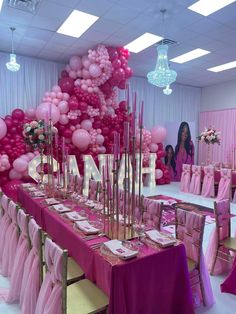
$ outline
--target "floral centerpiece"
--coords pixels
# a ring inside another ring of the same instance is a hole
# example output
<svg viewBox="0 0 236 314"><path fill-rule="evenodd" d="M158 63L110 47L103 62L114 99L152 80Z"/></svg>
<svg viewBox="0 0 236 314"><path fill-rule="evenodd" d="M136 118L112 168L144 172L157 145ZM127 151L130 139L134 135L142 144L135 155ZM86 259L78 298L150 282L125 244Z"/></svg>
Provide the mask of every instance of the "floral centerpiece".
<svg viewBox="0 0 236 314"><path fill-rule="evenodd" d="M201 142L203 142L209 145L209 144L213 144L218 143L216 144L220 145L220 132L217 132L215 129L211 128L205 128L205 130L196 138Z"/></svg>
<svg viewBox="0 0 236 314"><path fill-rule="evenodd" d="M40 121L32 121L29 123L24 124L23 135L27 144L35 149L40 148L38 149L42 149L46 143L46 135L44 121L42 120L38 120Z"/></svg>

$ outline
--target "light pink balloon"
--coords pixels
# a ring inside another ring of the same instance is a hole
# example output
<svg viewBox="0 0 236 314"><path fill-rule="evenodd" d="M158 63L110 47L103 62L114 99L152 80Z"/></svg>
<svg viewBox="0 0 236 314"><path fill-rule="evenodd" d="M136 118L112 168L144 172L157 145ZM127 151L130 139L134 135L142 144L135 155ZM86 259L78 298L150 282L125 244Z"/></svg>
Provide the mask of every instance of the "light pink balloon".
<svg viewBox="0 0 236 314"><path fill-rule="evenodd" d="M42 103L37 107L36 111L36 115L37 119L45 120L46 118L50 116L50 111L51 113L52 122L54 123L54 124L59 121L60 116L60 112L56 105L51 103ZM50 108L51 106L51 110Z"/></svg>
<svg viewBox="0 0 236 314"><path fill-rule="evenodd" d="M86 79L90 78L90 74L88 70L84 69L82 71L82 76L85 80Z"/></svg>
<svg viewBox="0 0 236 314"><path fill-rule="evenodd" d="M32 160L35 156L35 154L30 152L26 154L29 158L29 160Z"/></svg>
<svg viewBox="0 0 236 314"><path fill-rule="evenodd" d="M56 93L62 92L61 91L61 89L59 85L55 85L52 87L52 91Z"/></svg>
<svg viewBox="0 0 236 314"><path fill-rule="evenodd" d="M70 59L69 64L71 69L76 71L81 69L82 65L81 58L78 56L72 56Z"/></svg>
<svg viewBox="0 0 236 314"><path fill-rule="evenodd" d="M14 169L18 172L25 172L23 171L27 170L28 162L22 158L17 158L13 163L13 165Z"/></svg>
<svg viewBox="0 0 236 314"><path fill-rule="evenodd" d="M30 107L26 109L25 113L26 117L31 118L29 119L34 119L36 114L36 108Z"/></svg>
<svg viewBox="0 0 236 314"><path fill-rule="evenodd" d="M92 77L96 78L100 76L102 72L101 69L98 64L94 63L92 63L89 67L89 72Z"/></svg>
<svg viewBox="0 0 236 314"><path fill-rule="evenodd" d="M66 65L65 69L69 74L69 72L71 69L72 68L68 65Z"/></svg>
<svg viewBox="0 0 236 314"><path fill-rule="evenodd" d="M96 137L96 142L98 145L102 145L104 142L104 136L100 134L99 133Z"/></svg>
<svg viewBox="0 0 236 314"><path fill-rule="evenodd" d="M77 148L82 149L82 150L87 148L90 143L91 139L89 134L86 130L82 129L77 129L77 130L73 132L72 138L72 142Z"/></svg>
<svg viewBox="0 0 236 314"><path fill-rule="evenodd" d="M56 93L54 92L52 92L51 91L50 96L52 99L55 98L56 98Z"/></svg>
<svg viewBox="0 0 236 314"><path fill-rule="evenodd" d="M158 151L158 145L155 143L151 143L149 147L150 148L150 152L154 153Z"/></svg>
<svg viewBox="0 0 236 314"><path fill-rule="evenodd" d="M71 79L76 79L77 78L77 74L76 71L72 70L69 72L69 77L73 78Z"/></svg>
<svg viewBox="0 0 236 314"><path fill-rule="evenodd" d="M84 68L88 69L91 63L87 56L86 55L82 57L82 63L84 67Z"/></svg>
<svg viewBox="0 0 236 314"><path fill-rule="evenodd" d="M151 142L153 143L157 143L155 144L161 143L163 142L165 138L167 133L165 128L161 126L157 126L152 129L151 130Z"/></svg>
<svg viewBox="0 0 236 314"><path fill-rule="evenodd" d="M58 105L60 101L60 100L56 98L55 97L52 101L53 104Z"/></svg>
<svg viewBox="0 0 236 314"><path fill-rule="evenodd" d="M92 123L88 118L87 120L83 120L81 123L81 128L88 131L92 129Z"/></svg>
<svg viewBox="0 0 236 314"><path fill-rule="evenodd" d="M155 172L155 178L157 179L161 179L163 176L163 171L160 169L156 169Z"/></svg>
<svg viewBox="0 0 236 314"><path fill-rule="evenodd" d="M7 133L7 127L5 122L1 117L0 119L0 140L5 137L5 136Z"/></svg>
<svg viewBox="0 0 236 314"><path fill-rule="evenodd" d="M103 146L102 146L98 148L99 152L99 153L103 154L106 153L106 148Z"/></svg>
<svg viewBox="0 0 236 314"><path fill-rule="evenodd" d="M28 162L29 162L30 158L26 155L22 155L18 158L20 158Z"/></svg>
<svg viewBox="0 0 236 314"><path fill-rule="evenodd" d="M60 101L58 105L58 107L60 111L61 114L67 113L69 110L68 104L67 101Z"/></svg>
<svg viewBox="0 0 236 314"><path fill-rule="evenodd" d="M59 122L63 125L65 125L69 123L69 119L67 115L66 114L62 114L61 116L60 114Z"/></svg>
<svg viewBox="0 0 236 314"><path fill-rule="evenodd" d="M67 93L63 93L63 100L67 100L66 101L70 98L70 95Z"/></svg>
<svg viewBox="0 0 236 314"><path fill-rule="evenodd" d="M9 174L9 178L13 180L14 179L22 179L23 175L22 173L18 172L14 169L14 168L10 170Z"/></svg>
<svg viewBox="0 0 236 314"><path fill-rule="evenodd" d="M57 98L60 99L64 98L63 97L63 93L62 92L58 92L57 94Z"/></svg>

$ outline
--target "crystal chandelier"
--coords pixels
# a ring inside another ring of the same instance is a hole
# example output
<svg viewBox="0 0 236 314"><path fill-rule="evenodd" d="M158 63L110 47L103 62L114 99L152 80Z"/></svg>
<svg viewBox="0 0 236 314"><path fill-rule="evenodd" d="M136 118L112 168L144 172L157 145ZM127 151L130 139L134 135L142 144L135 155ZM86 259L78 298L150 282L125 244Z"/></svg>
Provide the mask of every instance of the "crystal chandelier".
<svg viewBox="0 0 236 314"><path fill-rule="evenodd" d="M13 37L13 33L15 30L14 26L13 28L12 26L10 29L12 33L12 50L10 56L10 61L6 63L6 65L7 69L13 72L15 72L19 70L20 68L20 63L19 65L16 61L16 54L14 52Z"/></svg>

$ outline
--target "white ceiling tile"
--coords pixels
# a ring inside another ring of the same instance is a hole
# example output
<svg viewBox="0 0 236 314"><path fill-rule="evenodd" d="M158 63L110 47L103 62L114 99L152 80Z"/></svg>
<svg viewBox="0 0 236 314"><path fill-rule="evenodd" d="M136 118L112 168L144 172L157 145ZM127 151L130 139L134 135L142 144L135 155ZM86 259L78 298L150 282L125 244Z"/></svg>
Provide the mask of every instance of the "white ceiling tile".
<svg viewBox="0 0 236 314"><path fill-rule="evenodd" d="M54 19L60 20L63 22L69 15L73 10L73 9L65 5L61 5L57 3L59 2L54 2L42 1L44 2L40 3L37 13L39 16L48 17ZM66 0L65 3L66 5Z"/></svg>
<svg viewBox="0 0 236 314"><path fill-rule="evenodd" d="M130 20L134 18L140 13L138 9L137 10L135 6L132 10L128 10L127 8L120 6L117 4L115 4L112 8L107 11L103 16L104 18L111 19L122 24L125 24L129 22Z"/></svg>
<svg viewBox="0 0 236 314"><path fill-rule="evenodd" d="M75 9L83 11L87 13L95 15L100 17L105 14L108 10L114 6L114 3L108 0L101 0L97 1L91 0L81 0L75 7Z"/></svg>

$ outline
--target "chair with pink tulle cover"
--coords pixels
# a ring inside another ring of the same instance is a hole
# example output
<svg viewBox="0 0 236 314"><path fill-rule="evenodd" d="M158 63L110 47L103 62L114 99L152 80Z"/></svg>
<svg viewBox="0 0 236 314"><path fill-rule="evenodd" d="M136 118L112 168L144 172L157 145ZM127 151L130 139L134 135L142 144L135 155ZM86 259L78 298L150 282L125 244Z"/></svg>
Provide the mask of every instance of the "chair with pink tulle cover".
<svg viewBox="0 0 236 314"><path fill-rule="evenodd" d="M185 247L187 256L188 267L190 280L191 285L195 304L199 304L200 299L205 306L210 306L214 303L214 299L210 282L209 275L207 271L202 248L203 235L204 231L205 223L205 216L196 213L191 211L187 211L177 208L176 209L176 237L184 242Z"/></svg>
<svg viewBox="0 0 236 314"><path fill-rule="evenodd" d="M193 194L199 195L201 190L201 166L193 165L192 166L192 175L190 185L189 192Z"/></svg>
<svg viewBox="0 0 236 314"><path fill-rule="evenodd" d="M30 248L30 241L28 231L28 224L29 216L21 209L20 208L17 214L17 223L20 231L20 235L17 246L15 258L12 271L10 283L10 288L9 293L7 299L7 303L14 303L19 302L20 298L21 288L23 276L23 274L25 262L29 254Z"/></svg>
<svg viewBox="0 0 236 314"><path fill-rule="evenodd" d="M38 225L34 219L30 219L28 227L29 231L29 236L31 244L31 248L28 256L25 262L22 281L20 293L20 305L22 313L33 314L35 313L36 305L40 289L43 279L43 259L42 252L43 240L42 229Z"/></svg>
<svg viewBox="0 0 236 314"><path fill-rule="evenodd" d="M2 263L1 274L6 277L12 276L11 275L11 274L15 258L16 250L18 242L19 236L19 232L17 222L17 215L18 209L16 203L11 200L9 203L8 208L8 214L11 220L11 222L6 231L5 242L2 258Z"/></svg>
<svg viewBox="0 0 236 314"><path fill-rule="evenodd" d="M210 165L208 166L204 166L204 175L202 187L201 195L205 197L213 197L215 196L214 181L214 167Z"/></svg>
<svg viewBox="0 0 236 314"><path fill-rule="evenodd" d="M230 169L225 168L221 168L220 174L221 176L218 187L217 200L218 201L226 199L230 199L230 201L232 197L231 193L232 181L232 170Z"/></svg>
<svg viewBox="0 0 236 314"><path fill-rule="evenodd" d="M183 164L182 168L182 172L180 182L180 191L188 193L189 191L191 176L191 165L187 164Z"/></svg>
<svg viewBox="0 0 236 314"><path fill-rule="evenodd" d="M50 239L46 237L44 250L45 252L45 260L47 268L47 272L44 278L39 294L36 306L35 314L59 314L90 313L96 313L107 308L108 302L107 296L90 281L85 279L71 285L67 286L67 251L62 249Z"/></svg>
<svg viewBox="0 0 236 314"><path fill-rule="evenodd" d="M11 219L9 215L8 210L9 198L4 194L3 194L0 201L2 213L2 217L0 221L0 266L2 263L2 258L4 250L5 245L6 233L7 230L11 222Z"/></svg>
<svg viewBox="0 0 236 314"><path fill-rule="evenodd" d="M98 195L99 187L100 182L90 179L89 182L89 186L88 197L91 201L92 200L96 201L98 199Z"/></svg>
<svg viewBox="0 0 236 314"><path fill-rule="evenodd" d="M161 229L161 224L163 207L163 203L157 202L159 201L154 200L144 197L143 200L143 218L146 222L148 226L156 228L159 230Z"/></svg>
<svg viewBox="0 0 236 314"><path fill-rule="evenodd" d="M231 237L230 214L230 203L229 198L225 200L221 200L214 203L214 209L216 222L216 226L211 235L208 247L206 253L206 260L208 269L211 275L217 275L227 271L232 268L232 256L229 252L236 252L236 238Z"/></svg>
<svg viewBox="0 0 236 314"><path fill-rule="evenodd" d="M83 193L83 177L77 177L77 193L80 195L84 194Z"/></svg>

